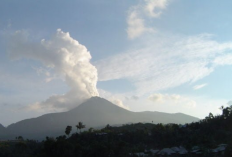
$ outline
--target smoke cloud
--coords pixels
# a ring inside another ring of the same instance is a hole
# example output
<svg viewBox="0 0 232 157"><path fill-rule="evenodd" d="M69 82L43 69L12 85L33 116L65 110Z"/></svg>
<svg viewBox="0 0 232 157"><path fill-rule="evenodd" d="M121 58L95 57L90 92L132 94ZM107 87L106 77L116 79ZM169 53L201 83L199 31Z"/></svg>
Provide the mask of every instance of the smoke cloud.
<svg viewBox="0 0 232 157"><path fill-rule="evenodd" d="M59 109L63 110L72 108L83 102L85 100L93 96L98 96L99 94L96 87L98 77L97 76L97 70L90 62L91 56L86 47L82 45L76 40L72 38L68 32L66 33L59 29L58 29L55 35L54 35L48 40L43 39L40 43L34 42L29 41L29 35L24 31L16 31L11 37L8 52L12 59L18 59L25 58L37 60L41 62L46 68L52 69L55 75L63 76L65 81L70 88L70 89L66 94L62 95L56 95L52 96L45 101L30 106L31 109L42 109L44 108Z"/></svg>

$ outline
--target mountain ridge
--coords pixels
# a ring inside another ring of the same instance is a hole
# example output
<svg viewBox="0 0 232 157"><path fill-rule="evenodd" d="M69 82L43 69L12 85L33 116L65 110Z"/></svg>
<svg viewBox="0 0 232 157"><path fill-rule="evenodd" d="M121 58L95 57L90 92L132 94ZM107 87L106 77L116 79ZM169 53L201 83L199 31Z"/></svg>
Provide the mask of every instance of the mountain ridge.
<svg viewBox="0 0 232 157"><path fill-rule="evenodd" d="M187 115L180 113L175 113L173 114L154 111L134 112L124 109L116 105L105 99L98 97L92 97L84 102L78 106L74 108L69 111L57 113L51 113L40 116L36 118L26 119L12 124L7 127L6 128L8 134L7 138L12 137L21 136L32 139L39 139L44 138L47 136L54 136L63 135L65 129L67 125L73 126L73 130L75 130L75 125L82 121L87 128L93 127L94 128L104 127L108 124L113 125L120 125L128 123L136 123L140 122L151 123L162 123L166 124L169 123L173 123L182 124L200 120L198 118Z"/></svg>

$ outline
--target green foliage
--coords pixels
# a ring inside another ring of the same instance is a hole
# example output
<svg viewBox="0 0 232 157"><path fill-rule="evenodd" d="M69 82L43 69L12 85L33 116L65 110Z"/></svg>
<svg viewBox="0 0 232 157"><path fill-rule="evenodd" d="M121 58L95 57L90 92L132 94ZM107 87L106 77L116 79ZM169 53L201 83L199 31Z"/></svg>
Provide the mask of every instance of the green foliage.
<svg viewBox="0 0 232 157"><path fill-rule="evenodd" d="M83 157L81 156L90 157L100 156L103 157L109 156L114 157L126 157L130 153L144 152L144 150L153 148L160 149L168 147L179 146L181 145L190 150L194 146L199 146L202 150L203 154L201 156L205 157L212 156L208 150L208 148L216 148L218 144L227 143L228 145L225 152L225 157L232 156L232 106L229 107L222 107L222 115L214 115L211 113L204 119L203 119L198 122L182 125L174 124L158 124L146 123L128 124L118 127L111 126L108 124L102 130L94 130L91 128L87 131L81 133L81 129L85 128L82 122L78 122L77 128L81 134L76 133L67 138L64 136L60 136L56 138L48 137L44 141L40 142L29 140L25 140L21 137L17 137L16 142L0 142L0 156L15 157L49 157L53 156L60 157ZM69 136L72 129L72 126L67 126L64 133ZM188 156L193 156L189 154Z"/></svg>
<svg viewBox="0 0 232 157"><path fill-rule="evenodd" d="M225 151L224 157L231 157L232 155L232 140L227 147Z"/></svg>
<svg viewBox="0 0 232 157"><path fill-rule="evenodd" d="M80 131L81 134L81 129L85 128L85 124L84 126L82 122L79 122L77 126L76 124L77 130L79 129Z"/></svg>
<svg viewBox="0 0 232 157"><path fill-rule="evenodd" d="M72 126L67 126L65 130L65 133L68 137L72 129Z"/></svg>

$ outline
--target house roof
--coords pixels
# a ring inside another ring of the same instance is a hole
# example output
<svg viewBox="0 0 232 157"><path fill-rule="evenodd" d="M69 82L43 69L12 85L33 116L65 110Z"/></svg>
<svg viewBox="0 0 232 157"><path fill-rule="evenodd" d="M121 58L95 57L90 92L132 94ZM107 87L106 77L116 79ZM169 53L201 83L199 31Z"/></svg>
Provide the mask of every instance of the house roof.
<svg viewBox="0 0 232 157"><path fill-rule="evenodd" d="M220 146L214 149L212 149L212 152L216 152L214 153L218 152L225 151L226 147L227 146Z"/></svg>
<svg viewBox="0 0 232 157"><path fill-rule="evenodd" d="M179 149L179 154L187 154L188 152L184 147L180 146Z"/></svg>
<svg viewBox="0 0 232 157"><path fill-rule="evenodd" d="M136 153L134 154L140 157L143 157L148 156L148 155L142 152L137 152L139 153Z"/></svg>
<svg viewBox="0 0 232 157"><path fill-rule="evenodd" d="M180 148L178 147L172 147L171 149L176 152L179 152L180 150Z"/></svg>
<svg viewBox="0 0 232 157"><path fill-rule="evenodd" d="M163 155L169 155L177 153L176 152L169 148L165 148L161 150L161 152L160 150L158 154Z"/></svg>
<svg viewBox="0 0 232 157"><path fill-rule="evenodd" d="M159 150L150 149L150 152L153 154L155 154L159 152Z"/></svg>

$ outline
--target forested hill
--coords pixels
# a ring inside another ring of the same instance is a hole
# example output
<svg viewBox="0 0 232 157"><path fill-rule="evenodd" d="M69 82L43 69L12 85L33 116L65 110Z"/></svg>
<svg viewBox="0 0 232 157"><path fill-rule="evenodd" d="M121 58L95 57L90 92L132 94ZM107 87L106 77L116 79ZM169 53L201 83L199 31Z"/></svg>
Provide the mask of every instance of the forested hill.
<svg viewBox="0 0 232 157"><path fill-rule="evenodd" d="M6 129L8 134L0 137L0 139L7 138L14 138L17 136L22 136L26 138L33 139L43 139L47 136L58 136L63 134L64 128L68 125L75 127L79 121L83 122L86 126L96 128L103 127L108 124L113 125L119 125L131 123L146 122L150 123L153 122L154 124L161 123L165 124L170 123L183 124L188 123L199 120L198 118L183 114L179 113L173 114L158 112L132 112L119 107L110 102L105 99L97 97L94 97L89 99L85 102L77 107L67 112L47 114L36 118L28 119L9 125Z"/></svg>
<svg viewBox="0 0 232 157"><path fill-rule="evenodd" d="M1 123L0 126L0 134L5 134L6 129Z"/></svg>
<svg viewBox="0 0 232 157"><path fill-rule="evenodd" d="M74 157L80 156L91 157L109 157L107 156L116 157L125 157L129 156L136 157L140 156L155 157L161 157L171 153L167 156L176 157L180 156L185 157L211 157L215 156L220 157L232 157L232 106L230 107L222 108L222 115L214 115L210 113L206 118L197 122L193 122L185 125L171 124L135 123L137 124L125 124L119 127L114 127L109 124L101 129L94 129L90 126L86 126L85 123L79 122L76 127L66 126L63 130L63 135L55 138L51 137L46 137L46 140L39 142L32 140L24 140L19 136L17 141L0 142L0 156L6 155L10 157L27 156L48 157L52 156L61 157L67 157L65 156ZM88 127L90 127L87 131L83 131L83 129ZM71 133L71 130L75 130L75 133Z"/></svg>

